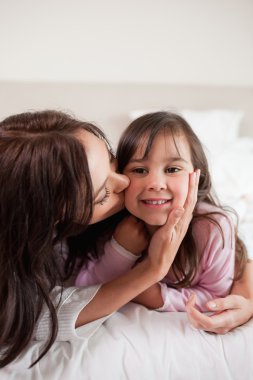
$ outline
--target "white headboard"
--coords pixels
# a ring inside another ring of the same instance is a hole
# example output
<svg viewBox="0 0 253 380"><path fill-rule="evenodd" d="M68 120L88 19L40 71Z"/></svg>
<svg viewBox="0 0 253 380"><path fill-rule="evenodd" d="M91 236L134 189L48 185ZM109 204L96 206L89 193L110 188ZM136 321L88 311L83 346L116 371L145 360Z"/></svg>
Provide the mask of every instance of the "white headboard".
<svg viewBox="0 0 253 380"><path fill-rule="evenodd" d="M29 110L48 109L56 109L69 112L80 118L94 122L104 130L115 146L122 131L129 124L129 112L138 109L192 109L198 110L215 109L229 109L245 111L241 126L240 135L253 136L253 87L243 87L189 86L162 84L116 84L38 83L1 82L0 87L0 118L2 119L8 115Z"/></svg>

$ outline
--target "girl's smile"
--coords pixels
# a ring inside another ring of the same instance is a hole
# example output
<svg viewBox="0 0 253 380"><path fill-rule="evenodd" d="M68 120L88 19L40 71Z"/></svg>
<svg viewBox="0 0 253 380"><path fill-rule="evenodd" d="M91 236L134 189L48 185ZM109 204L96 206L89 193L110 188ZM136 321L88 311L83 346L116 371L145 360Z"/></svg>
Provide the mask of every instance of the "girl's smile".
<svg viewBox="0 0 253 380"><path fill-rule="evenodd" d="M153 208L153 207L156 208L162 207L171 203L171 199L162 199L158 198L160 199L145 199L141 200L145 206Z"/></svg>

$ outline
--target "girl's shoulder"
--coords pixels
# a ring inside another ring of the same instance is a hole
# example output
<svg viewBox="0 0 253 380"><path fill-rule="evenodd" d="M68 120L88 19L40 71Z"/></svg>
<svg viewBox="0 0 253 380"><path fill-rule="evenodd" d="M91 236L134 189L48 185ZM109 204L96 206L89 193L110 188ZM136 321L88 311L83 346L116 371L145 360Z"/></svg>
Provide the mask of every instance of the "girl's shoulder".
<svg viewBox="0 0 253 380"><path fill-rule="evenodd" d="M199 202L196 207L195 212L196 210L197 215L206 215L211 214L218 217L225 218L223 217L231 219L231 213L221 207L204 202Z"/></svg>
<svg viewBox="0 0 253 380"><path fill-rule="evenodd" d="M202 263L208 266L212 265L214 258L215 260L221 251L224 253L220 256L224 258L234 255L235 247L235 231L234 222L230 213L221 208L202 202L196 209L197 216L194 219L192 226L192 232L196 245L197 252L202 259Z"/></svg>
<svg viewBox="0 0 253 380"><path fill-rule="evenodd" d="M223 230L232 232L234 229L234 223L231 212L227 211L220 207L205 202L201 202L197 205L196 210L196 216L194 219L194 224L195 228L205 228L209 233L214 230L221 228Z"/></svg>

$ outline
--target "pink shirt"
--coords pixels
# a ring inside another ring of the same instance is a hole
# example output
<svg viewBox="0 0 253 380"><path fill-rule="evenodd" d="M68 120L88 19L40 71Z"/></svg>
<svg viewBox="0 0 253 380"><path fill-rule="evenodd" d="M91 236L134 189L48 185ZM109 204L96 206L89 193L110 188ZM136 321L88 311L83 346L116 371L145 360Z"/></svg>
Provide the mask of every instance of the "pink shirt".
<svg viewBox="0 0 253 380"><path fill-rule="evenodd" d="M170 286L174 282L170 271L160 283L162 296L164 304L158 311L185 311L185 307L190 295L194 291L197 297L196 306L200 311L207 311L206 304L210 299L226 296L229 292L233 281L235 257L235 248L234 229L233 224L228 216L223 211L223 215L217 214L211 216L219 223L223 231L224 239L222 238L221 231L216 225L205 219L201 219L193 223L193 235L195 239L197 251L200 261L196 275L192 281L191 287L176 289ZM126 250L121 246L113 239L107 242L104 247L104 253L98 261L91 261L86 268L82 268L77 277L76 282L76 286L87 286L107 282L129 271L134 264L138 257ZM198 211L204 212L218 210L212 206L203 203L198 206Z"/></svg>

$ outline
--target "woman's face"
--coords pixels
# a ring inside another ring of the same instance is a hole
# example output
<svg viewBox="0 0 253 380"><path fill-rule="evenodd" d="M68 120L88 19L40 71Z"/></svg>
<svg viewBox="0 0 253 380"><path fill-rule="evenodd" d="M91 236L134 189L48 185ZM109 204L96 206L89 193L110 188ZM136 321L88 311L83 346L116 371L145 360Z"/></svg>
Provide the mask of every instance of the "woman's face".
<svg viewBox="0 0 253 380"><path fill-rule="evenodd" d="M129 180L127 176L120 174L116 172L116 161L109 151L104 141L91 133L83 131L79 133L79 138L84 146L87 156L90 173L92 179L94 195L94 205L92 218L89 224L93 224L102 220L116 213L124 208L124 191L129 184Z"/></svg>

